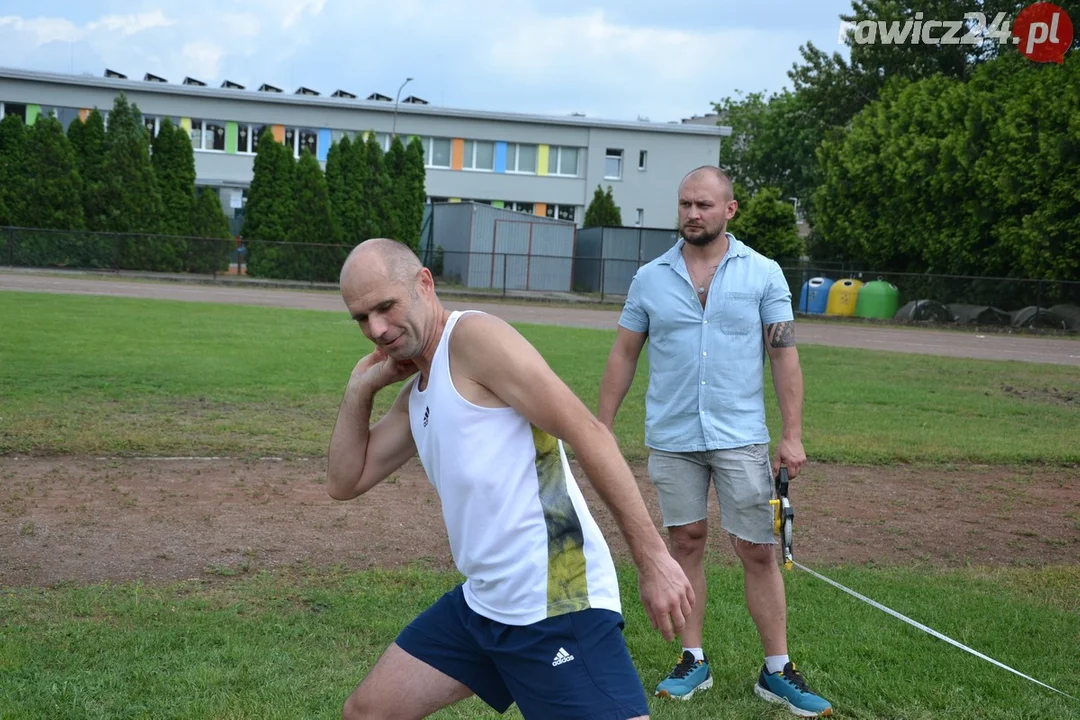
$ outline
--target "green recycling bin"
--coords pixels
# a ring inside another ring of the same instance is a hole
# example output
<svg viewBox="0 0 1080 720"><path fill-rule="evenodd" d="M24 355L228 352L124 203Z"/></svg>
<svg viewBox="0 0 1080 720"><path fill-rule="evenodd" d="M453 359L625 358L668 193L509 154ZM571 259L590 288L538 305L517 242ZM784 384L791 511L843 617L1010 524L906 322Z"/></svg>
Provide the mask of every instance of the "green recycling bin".
<svg viewBox="0 0 1080 720"><path fill-rule="evenodd" d="M895 285L883 280L879 279L864 284L859 290L854 313L856 317L886 319L893 318L899 307L899 292Z"/></svg>

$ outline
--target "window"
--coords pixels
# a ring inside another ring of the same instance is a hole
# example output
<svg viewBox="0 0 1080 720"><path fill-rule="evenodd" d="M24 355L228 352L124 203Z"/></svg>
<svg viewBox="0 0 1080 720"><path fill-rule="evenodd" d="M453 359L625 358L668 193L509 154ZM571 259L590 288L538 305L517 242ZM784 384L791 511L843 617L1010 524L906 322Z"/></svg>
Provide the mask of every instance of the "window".
<svg viewBox="0 0 1080 720"><path fill-rule="evenodd" d="M638 167L639 171L645 171L647 168L647 151L642 149L639 153L639 158Z"/></svg>
<svg viewBox="0 0 1080 720"><path fill-rule="evenodd" d="M482 141L466 140L464 143L464 150L463 169L490 171L494 170L494 143L487 141Z"/></svg>
<svg viewBox="0 0 1080 720"><path fill-rule="evenodd" d="M79 110L75 108L69 108L63 107L58 109L57 116L64 128L66 132L72 122L79 118Z"/></svg>
<svg viewBox="0 0 1080 720"><path fill-rule="evenodd" d="M578 176L579 172L578 160L579 152L579 148L559 147L552 146L549 151L548 170L548 175Z"/></svg>
<svg viewBox="0 0 1080 720"><path fill-rule="evenodd" d="M318 145L318 131L313 129L305 128L299 129L299 142L297 150L297 156L306 149L313 155L317 157Z"/></svg>
<svg viewBox="0 0 1080 720"><path fill-rule="evenodd" d="M7 103L0 103L0 117L4 117L8 115L19 115L25 124L27 117L27 108L25 104Z"/></svg>
<svg viewBox="0 0 1080 720"><path fill-rule="evenodd" d="M534 213L534 204L532 203L505 201L504 204L504 209L525 213L532 214Z"/></svg>
<svg viewBox="0 0 1080 720"><path fill-rule="evenodd" d="M549 218L555 218L566 221L576 222L576 206L570 205L558 205L548 204L545 215Z"/></svg>
<svg viewBox="0 0 1080 720"><path fill-rule="evenodd" d="M238 125L237 152L244 154L252 154L256 153L259 139L262 134L270 126L262 125Z"/></svg>
<svg viewBox="0 0 1080 720"><path fill-rule="evenodd" d="M427 167L449 168L451 164L451 140L448 138L424 138L423 142L425 150L426 164Z"/></svg>
<svg viewBox="0 0 1080 720"><path fill-rule="evenodd" d="M623 151L620 149L612 149L610 148L606 150L605 163L605 170L604 179L620 180L622 176L622 167Z"/></svg>
<svg viewBox="0 0 1080 720"><path fill-rule="evenodd" d="M643 226L644 222L644 211L641 207L636 210L636 226L639 227Z"/></svg>
<svg viewBox="0 0 1080 720"><path fill-rule="evenodd" d="M225 124L218 121L207 121L192 119L190 135L193 149L207 151L225 151Z"/></svg>
<svg viewBox="0 0 1080 720"><path fill-rule="evenodd" d="M535 174L537 171L537 151L538 149L536 145L526 145L511 143L507 145L506 172L511 173L522 173Z"/></svg>

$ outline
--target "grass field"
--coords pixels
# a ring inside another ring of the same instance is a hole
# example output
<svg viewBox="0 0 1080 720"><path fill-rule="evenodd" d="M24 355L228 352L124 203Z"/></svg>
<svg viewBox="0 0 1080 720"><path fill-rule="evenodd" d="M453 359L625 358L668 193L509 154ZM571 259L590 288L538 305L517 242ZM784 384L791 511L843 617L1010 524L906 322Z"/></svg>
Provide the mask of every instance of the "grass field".
<svg viewBox="0 0 1080 720"><path fill-rule="evenodd" d="M0 452L220 455L323 455L343 386L354 363L372 347L345 314L112 298L9 293L0 293L4 331L0 337L0 383L6 403L0 414ZM803 444L815 460L857 463L921 462L974 463L1080 463L1080 443L1076 442L1077 404L1063 401L1064 396L1080 397L1080 376L1073 367L953 359L810 346L800 349L807 384ZM598 384L614 334L608 331L523 325L521 329L590 408L595 408ZM617 433L628 458L643 457L644 353L638 376L617 419ZM768 379L769 422L774 434L780 429ZM385 408L394 395L384 390L376 412Z"/></svg>
<svg viewBox="0 0 1080 720"><path fill-rule="evenodd" d="M0 597L0 720L131 718L236 719L240 718L338 718L343 699L402 625L459 579L454 574L418 567L407 570L360 572L318 566L165 585L142 583L3 588ZM330 313L122 299L0 292L0 454L323 455L342 387L354 362L371 348L347 316ZM846 463L1080 463L1076 407L1061 397L1080 394L1080 378L1074 368L958 360L804 346L802 355L807 384L804 441L811 458ZM1080 702L1061 697L916 630L800 572L786 573L792 651L813 686L835 703L841 718L1067 718L1080 716ZM1080 641L1080 565L1037 569L820 567L816 570L1007 664L1074 695ZM696 703L651 703L654 718L790 718L749 692L760 663L760 647L743 604L741 573L730 565L711 567L707 637L717 685ZM524 325L521 329L591 408L613 334L605 332ZM671 667L678 649L650 628L639 604L633 568L622 567L627 640L648 690ZM641 459L644 366L619 418L618 435L628 456ZM498 718L475 700L438 714L439 718ZM777 429L772 397L770 423Z"/></svg>
<svg viewBox="0 0 1080 720"><path fill-rule="evenodd" d="M453 584L457 577L428 570L352 573L327 569L260 574L243 579L155 586L135 584L8 590L0 599L4 641L0 646L0 719L95 720L137 718L294 720L339 717L340 703L401 626ZM791 642L813 687L834 700L843 718L1028 718L1044 720L1076 717L1077 704L917 631L802 574L787 575ZM1074 568L1037 571L969 571L932 574L907 570L834 569L833 578L1068 693L1075 684L1079 571ZM735 603L714 602L706 626L715 678L714 688L693 703L649 701L654 718L790 718L756 699L749 690L760 664L760 647L747 614ZM627 640L647 688L668 670L677 651L652 630L637 601L633 569L622 568ZM742 577L731 568L710 571L710 591L717 597L738 597ZM474 699L438 714L437 718L499 718ZM961 595L965 602L950 606L939 599ZM506 717L521 718L514 708Z"/></svg>

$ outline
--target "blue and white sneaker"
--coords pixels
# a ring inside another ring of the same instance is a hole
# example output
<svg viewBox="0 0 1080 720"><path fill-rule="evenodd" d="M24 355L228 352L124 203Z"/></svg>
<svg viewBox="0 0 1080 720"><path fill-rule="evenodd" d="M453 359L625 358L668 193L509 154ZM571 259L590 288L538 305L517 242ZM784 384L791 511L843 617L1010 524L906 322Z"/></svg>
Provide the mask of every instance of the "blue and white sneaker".
<svg viewBox="0 0 1080 720"><path fill-rule="evenodd" d="M793 715L806 718L832 716L832 707L830 703L810 690L802 676L792 663L788 662L781 672L769 674L764 664L755 687L755 693L764 700L785 705Z"/></svg>
<svg viewBox="0 0 1080 720"><path fill-rule="evenodd" d="M697 692L706 690L712 687L713 681L707 658L701 661L696 660L692 652L684 651L671 673L658 685L655 693L657 697L685 700L689 699Z"/></svg>

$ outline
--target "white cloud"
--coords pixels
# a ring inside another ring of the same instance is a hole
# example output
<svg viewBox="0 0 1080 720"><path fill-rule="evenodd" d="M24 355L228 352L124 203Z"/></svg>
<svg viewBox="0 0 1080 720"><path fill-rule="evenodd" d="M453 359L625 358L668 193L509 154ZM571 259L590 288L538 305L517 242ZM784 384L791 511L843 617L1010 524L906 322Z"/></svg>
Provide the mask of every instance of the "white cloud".
<svg viewBox="0 0 1080 720"><path fill-rule="evenodd" d="M643 25L639 13L622 12L611 0L593 0L584 4L538 0L401 0L385 5L372 0L190 0L143 12L86 14L77 23L66 17L34 17L31 0L6 0L7 16L0 17L0 65L100 75L106 66L137 78L150 71L174 82L191 75L214 85L227 78L252 87L266 81L290 91L302 85L328 93L341 86L363 96L374 91L392 95L405 76L416 77L407 90L436 104L495 110L565 114L564 107L593 116L633 119L642 114L660 122L703 113L734 88L778 90L805 37L803 29L738 28L723 19L732 13L711 14L708 22L696 22L684 6L685 21L668 20L663 27ZM696 0L668 0L687 7ZM835 36L835 23L828 21L830 35Z"/></svg>
<svg viewBox="0 0 1080 720"><path fill-rule="evenodd" d="M218 77L220 64L227 52L222 46L206 41L193 41L185 44L181 50L181 55L184 59L186 66L192 68L186 74L197 77L207 77L214 78Z"/></svg>
<svg viewBox="0 0 1080 720"><path fill-rule="evenodd" d="M153 12L134 15L116 15L106 16L96 21L89 23L86 27L86 32L91 33L101 29L111 34L117 34L125 38L152 29L172 26L176 22L166 17L162 11L158 10Z"/></svg>

